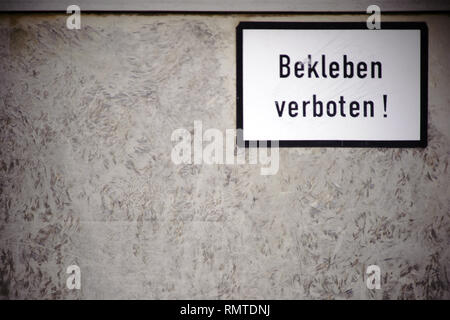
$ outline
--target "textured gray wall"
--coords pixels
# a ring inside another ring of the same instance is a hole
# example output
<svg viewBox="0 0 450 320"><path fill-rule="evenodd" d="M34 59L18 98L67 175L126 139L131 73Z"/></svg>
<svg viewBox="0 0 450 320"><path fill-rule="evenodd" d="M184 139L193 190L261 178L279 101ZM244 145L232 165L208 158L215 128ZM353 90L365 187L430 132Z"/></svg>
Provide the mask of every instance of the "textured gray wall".
<svg viewBox="0 0 450 320"><path fill-rule="evenodd" d="M425 149L281 149L279 174L261 177L258 165L174 165L171 160L171 132L178 128L192 129L194 120L203 120L203 128L235 128L235 27L241 20L365 21L365 16L124 15L82 15L82 31L68 30L65 26L66 15L3 15L0 20L0 297L5 298L193 298L299 299L304 298L450 298L450 177L448 165L450 152L450 96L449 85L450 20L448 15L386 16L385 20L427 21L429 28L429 146ZM82 275L81 291L66 289L66 267L72 264L80 265ZM365 270L371 264L380 265L382 273L382 289L367 290Z"/></svg>

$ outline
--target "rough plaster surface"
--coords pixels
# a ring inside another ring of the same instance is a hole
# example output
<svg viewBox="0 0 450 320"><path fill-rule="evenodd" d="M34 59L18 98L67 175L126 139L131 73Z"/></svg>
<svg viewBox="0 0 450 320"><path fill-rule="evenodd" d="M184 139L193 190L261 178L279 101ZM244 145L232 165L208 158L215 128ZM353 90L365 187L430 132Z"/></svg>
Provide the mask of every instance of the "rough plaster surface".
<svg viewBox="0 0 450 320"><path fill-rule="evenodd" d="M235 26L242 20L364 21L364 16L125 15L82 15L82 29L77 31L65 29L65 15L13 15L0 16L0 298L42 298L235 299L372 298L377 299L450 298L450 177L448 165L450 152L450 98L449 83L450 21L448 16L387 16L385 20L427 21L429 28L429 146L425 149L353 149L327 148L281 149L279 174L261 177L259 165L174 165L171 160L171 132L179 127L192 130L194 120L203 120L203 128L235 128ZM366 266L378 264L382 272L382 289L374 291L366 289ZM81 291L66 289L66 268L72 264L80 265L82 277Z"/></svg>

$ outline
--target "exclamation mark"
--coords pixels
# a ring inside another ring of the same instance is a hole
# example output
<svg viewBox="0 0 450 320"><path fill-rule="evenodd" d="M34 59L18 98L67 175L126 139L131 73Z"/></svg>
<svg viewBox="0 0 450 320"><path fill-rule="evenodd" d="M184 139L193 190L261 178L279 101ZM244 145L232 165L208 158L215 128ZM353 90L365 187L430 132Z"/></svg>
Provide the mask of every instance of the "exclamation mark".
<svg viewBox="0 0 450 320"><path fill-rule="evenodd" d="M386 110L387 112L387 95L383 95L384 106L384 110L385 114L384 112L384 117L387 117Z"/></svg>

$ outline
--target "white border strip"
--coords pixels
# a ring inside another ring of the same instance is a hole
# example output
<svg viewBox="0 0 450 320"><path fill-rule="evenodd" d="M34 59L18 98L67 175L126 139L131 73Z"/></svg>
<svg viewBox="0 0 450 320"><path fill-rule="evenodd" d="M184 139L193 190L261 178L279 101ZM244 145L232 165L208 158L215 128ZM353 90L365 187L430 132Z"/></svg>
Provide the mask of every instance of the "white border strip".
<svg viewBox="0 0 450 320"><path fill-rule="evenodd" d="M0 0L0 11L6 12L23 11L37 12L42 11L65 11L69 5L74 4L80 6L82 11L113 11L187 12L306 12L366 12L366 8L373 3L381 7L382 12L405 12L428 11L450 11L450 0L429 0L425 1L409 0L68 0Z"/></svg>

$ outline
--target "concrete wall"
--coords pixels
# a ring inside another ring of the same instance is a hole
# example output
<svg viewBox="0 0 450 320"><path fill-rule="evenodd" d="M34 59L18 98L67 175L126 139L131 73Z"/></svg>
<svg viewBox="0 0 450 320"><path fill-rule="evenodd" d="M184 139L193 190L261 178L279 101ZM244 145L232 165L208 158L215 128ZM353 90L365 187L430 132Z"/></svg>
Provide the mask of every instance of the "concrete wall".
<svg viewBox="0 0 450 320"><path fill-rule="evenodd" d="M448 15L383 15L384 21L427 21L429 29L429 141L427 149L363 149L318 148L281 149L279 174L262 177L259 165L175 165L171 160L171 133L178 128L192 130L194 120L202 120L204 128L235 128L235 25L245 20L328 21L365 21L366 16L350 15L130 15L106 15L82 14L82 30L67 30L65 14L1 14L0 23L0 297L5 298L40 298L237 299L372 298L377 299L450 298L450 177L448 165L450 152L450 96L449 85L450 20ZM372 264L380 265L382 273L381 290L367 290L365 268ZM82 277L81 291L66 289L66 268L72 264L80 265Z"/></svg>

